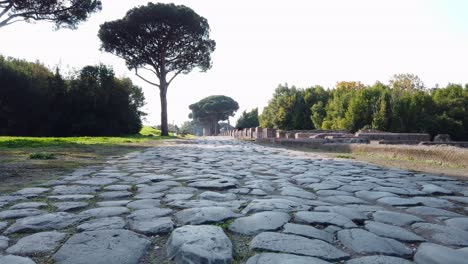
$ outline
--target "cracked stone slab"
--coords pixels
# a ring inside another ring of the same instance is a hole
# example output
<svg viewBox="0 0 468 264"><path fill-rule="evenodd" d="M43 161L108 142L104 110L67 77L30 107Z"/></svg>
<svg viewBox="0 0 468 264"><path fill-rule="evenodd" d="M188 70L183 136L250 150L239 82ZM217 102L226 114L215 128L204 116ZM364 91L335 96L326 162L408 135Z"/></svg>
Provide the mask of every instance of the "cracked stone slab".
<svg viewBox="0 0 468 264"><path fill-rule="evenodd" d="M330 264L330 263L317 258L304 256L300 256L291 254L277 253L260 253L262 254L257 254L250 258L248 260L246 264Z"/></svg>
<svg viewBox="0 0 468 264"><path fill-rule="evenodd" d="M205 225L195 226L189 225L177 228L173 231L167 243L167 256L178 264L203 263L232 263L233 259L232 253L233 249L231 242L220 227Z"/></svg>
<svg viewBox="0 0 468 264"><path fill-rule="evenodd" d="M282 212L261 212L248 216L235 219L228 227L230 231L242 234L249 235L255 235L262 232L267 231L273 231L278 229L288 222L290 218L289 214Z"/></svg>
<svg viewBox="0 0 468 264"><path fill-rule="evenodd" d="M42 232L27 236L22 238L14 245L8 248L6 252L10 254L24 256L35 256L52 252L66 236L66 234L55 231L48 232Z"/></svg>
<svg viewBox="0 0 468 264"><path fill-rule="evenodd" d="M183 225L189 224L194 225L208 223L223 222L221 221L241 216L235 213L230 209L225 207L203 207L201 208L195 208L185 209L178 212L174 215L177 222Z"/></svg>
<svg viewBox="0 0 468 264"><path fill-rule="evenodd" d="M359 254L382 254L392 256L401 256L406 257L412 255L412 250L401 243L393 239L380 237L370 232L360 229L347 229L345 230L338 231L337 236L343 245L348 248Z"/></svg>
<svg viewBox="0 0 468 264"><path fill-rule="evenodd" d="M56 264L84 264L88 263L99 264L106 264L110 263L117 264L138 264L151 245L151 241L146 237L127 230L117 230L106 230L92 231L75 234L69 239L65 243L53 256L53 258Z"/></svg>
<svg viewBox="0 0 468 264"><path fill-rule="evenodd" d="M315 257L332 261L336 261L349 258L348 254L321 240L310 239L300 236L270 232L263 232L254 237L250 243L250 248L256 250L264 250L276 252L289 253Z"/></svg>

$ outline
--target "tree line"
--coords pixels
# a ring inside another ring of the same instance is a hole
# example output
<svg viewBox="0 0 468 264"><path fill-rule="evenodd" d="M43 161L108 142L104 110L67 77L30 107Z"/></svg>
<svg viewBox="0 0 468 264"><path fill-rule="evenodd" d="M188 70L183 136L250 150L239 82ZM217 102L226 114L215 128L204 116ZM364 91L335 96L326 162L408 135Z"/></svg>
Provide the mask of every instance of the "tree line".
<svg viewBox="0 0 468 264"><path fill-rule="evenodd" d="M141 88L134 85L129 78L116 78L112 68L104 65L87 66L66 78L61 75L58 68L54 73L42 64L0 56L0 135L21 136L84 136L117 135L138 133L142 125L141 117L145 114L139 110L144 104L144 98Z"/></svg>
<svg viewBox="0 0 468 264"><path fill-rule="evenodd" d="M393 76L388 84L377 82L372 85L365 85L360 82L338 82L333 89L326 89L318 85L302 89L285 85L279 85L276 89L272 98L259 117L260 126L286 130L335 129L345 129L353 132L363 129L374 129L383 131L403 133L417 132L428 133L433 136L437 134L449 134L454 140L468 140L468 85L449 84L445 87L426 88L418 76L410 74L400 74Z"/></svg>

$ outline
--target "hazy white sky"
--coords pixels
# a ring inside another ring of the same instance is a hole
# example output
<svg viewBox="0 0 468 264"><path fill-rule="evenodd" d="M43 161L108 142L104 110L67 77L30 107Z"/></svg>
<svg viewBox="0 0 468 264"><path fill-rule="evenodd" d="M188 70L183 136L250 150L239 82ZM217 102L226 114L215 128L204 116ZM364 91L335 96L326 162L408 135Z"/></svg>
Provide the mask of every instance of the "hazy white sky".
<svg viewBox="0 0 468 264"><path fill-rule="evenodd" d="M290 0L286 1L264 0L241 0L231 1L209 0L187 1L161 1L187 5L209 20L211 36L217 43L217 50L212 54L213 68L206 73L193 72L177 78L170 86L168 92L168 102L169 122L179 124L188 119L188 105L210 95L221 94L233 97L241 105L236 119L243 110L258 107L264 107L278 84L283 83L304 87L317 84L329 87L342 80L358 80L370 85L377 80L385 82L395 73L415 73L429 86L436 84L444 85L449 82L468 83L468 73L466 65L468 61L468 0ZM112 65L117 75L130 77L137 84L143 87L147 101L146 111L150 114L147 118L148 124L160 124L159 94L157 88L144 83L128 71L122 59L99 51L100 43L96 35L101 23L123 17L129 8L146 4L149 0L103 0L103 10L74 31L68 30L53 31L53 25L48 23L27 24L19 23L0 29L0 54L30 60L38 60L50 67L59 66L70 69L101 63Z"/></svg>

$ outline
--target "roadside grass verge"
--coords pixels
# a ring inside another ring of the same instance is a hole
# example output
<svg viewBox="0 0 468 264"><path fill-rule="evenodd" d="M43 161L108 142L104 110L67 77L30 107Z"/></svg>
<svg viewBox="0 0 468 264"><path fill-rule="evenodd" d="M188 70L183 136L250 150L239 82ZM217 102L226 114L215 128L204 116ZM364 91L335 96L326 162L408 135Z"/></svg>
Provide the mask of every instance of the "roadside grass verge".
<svg viewBox="0 0 468 264"><path fill-rule="evenodd" d="M151 147L157 147L164 140L174 140L182 137L169 136L165 137L160 136L160 131L153 128L144 126L139 134L116 137L16 137L0 136L0 194L13 191L23 187L40 184L48 180L57 178L78 167L87 166L100 165L107 159L119 156L124 155L130 152L141 150Z"/></svg>
<svg viewBox="0 0 468 264"><path fill-rule="evenodd" d="M288 142L283 144L275 144L259 143L268 146L322 154L328 157L350 159L357 161L362 161L387 167L391 167L420 172L439 174L443 174L468 179L468 149L442 145L438 146L398 145L360 144L320 144L292 143Z"/></svg>

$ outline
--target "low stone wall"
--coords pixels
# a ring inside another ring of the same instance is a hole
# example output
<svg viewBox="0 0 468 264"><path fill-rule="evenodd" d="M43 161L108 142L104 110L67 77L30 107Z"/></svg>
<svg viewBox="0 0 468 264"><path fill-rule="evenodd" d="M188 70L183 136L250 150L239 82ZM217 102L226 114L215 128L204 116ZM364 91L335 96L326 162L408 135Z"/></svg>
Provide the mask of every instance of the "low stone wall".
<svg viewBox="0 0 468 264"><path fill-rule="evenodd" d="M247 140L255 140L261 142L285 144L304 144L308 145L313 144L317 145L332 144L368 144L372 141L377 141L376 143L380 145L444 145L468 148L468 142L456 142L452 141L446 142L436 142L430 141L430 135L422 133L368 133L360 132L353 134L346 131L340 131L330 132L326 130L312 130L303 132L277 130L270 128L255 127L239 130L231 130L220 133L220 135L232 137Z"/></svg>
<svg viewBox="0 0 468 264"><path fill-rule="evenodd" d="M421 133L361 133L359 132L355 134L356 136L362 138L366 138L373 141L374 140L400 141L402 140L413 141L430 141L431 139L430 135L429 134Z"/></svg>
<svg viewBox="0 0 468 264"><path fill-rule="evenodd" d="M348 133L322 133L311 136L310 138L322 138L322 139L327 137L340 138L345 138L343 137L349 138L354 137L354 134Z"/></svg>
<svg viewBox="0 0 468 264"><path fill-rule="evenodd" d="M419 145L431 146L435 145L448 146L452 146L464 148L468 148L468 142L453 142L455 141L447 142L434 142L428 141L430 142L420 142Z"/></svg>
<svg viewBox="0 0 468 264"><path fill-rule="evenodd" d="M385 145L417 145L422 142L421 141L409 140L382 140L378 141L378 144Z"/></svg>

